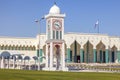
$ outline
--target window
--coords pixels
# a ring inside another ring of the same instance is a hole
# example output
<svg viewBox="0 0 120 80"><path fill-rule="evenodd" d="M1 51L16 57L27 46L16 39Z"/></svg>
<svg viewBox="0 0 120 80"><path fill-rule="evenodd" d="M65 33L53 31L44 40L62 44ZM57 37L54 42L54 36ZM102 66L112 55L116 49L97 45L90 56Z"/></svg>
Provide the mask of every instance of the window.
<svg viewBox="0 0 120 80"><path fill-rule="evenodd" d="M55 39L55 31L53 31L53 39Z"/></svg>
<svg viewBox="0 0 120 80"><path fill-rule="evenodd" d="M50 39L50 31L48 31L48 39Z"/></svg>
<svg viewBox="0 0 120 80"><path fill-rule="evenodd" d="M60 31L60 39L62 39L62 31Z"/></svg>
<svg viewBox="0 0 120 80"><path fill-rule="evenodd" d="M59 33L60 32L56 31L56 39L59 39Z"/></svg>

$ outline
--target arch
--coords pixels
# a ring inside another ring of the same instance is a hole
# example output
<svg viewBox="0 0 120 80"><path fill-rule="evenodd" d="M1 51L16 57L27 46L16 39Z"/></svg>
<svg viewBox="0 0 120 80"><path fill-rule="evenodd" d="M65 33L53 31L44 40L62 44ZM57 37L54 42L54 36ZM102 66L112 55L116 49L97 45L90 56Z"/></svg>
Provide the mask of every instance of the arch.
<svg viewBox="0 0 120 80"><path fill-rule="evenodd" d="M22 45L20 45L19 48L19 50L22 50Z"/></svg>
<svg viewBox="0 0 120 80"><path fill-rule="evenodd" d="M75 40L70 46L70 61L75 62L80 62L80 49L81 45Z"/></svg>
<svg viewBox="0 0 120 80"><path fill-rule="evenodd" d="M22 48L22 50L25 50L25 45L23 45Z"/></svg>
<svg viewBox="0 0 120 80"><path fill-rule="evenodd" d="M106 48L102 41L101 41L97 44L96 49L97 53L96 51L97 55L97 62L101 63L105 63L106 57L105 53L106 49Z"/></svg>
<svg viewBox="0 0 120 80"><path fill-rule="evenodd" d="M17 50L17 45L15 45L14 50Z"/></svg>
<svg viewBox="0 0 120 80"><path fill-rule="evenodd" d="M8 46L6 45L5 45L4 48L6 51Z"/></svg>
<svg viewBox="0 0 120 80"><path fill-rule="evenodd" d="M26 45L22 46L24 47L23 50L27 50L27 46Z"/></svg>
<svg viewBox="0 0 120 80"><path fill-rule="evenodd" d="M87 63L92 63L94 61L93 58L94 57L93 52L93 46L89 40L84 44L83 49L84 51L83 56L84 54L83 61Z"/></svg>
<svg viewBox="0 0 120 80"><path fill-rule="evenodd" d="M61 47L58 45L54 45L53 48L53 54L54 52L53 56L56 57L57 49L58 46Z"/></svg>
<svg viewBox="0 0 120 80"><path fill-rule="evenodd" d="M111 49L111 51L117 51L117 47L114 45Z"/></svg>
<svg viewBox="0 0 120 80"><path fill-rule="evenodd" d="M114 45L110 50L109 56L110 60L110 62L114 63L117 58L117 47Z"/></svg>
<svg viewBox="0 0 120 80"><path fill-rule="evenodd" d="M39 49L39 43L36 48Z"/></svg>
<svg viewBox="0 0 120 80"><path fill-rule="evenodd" d="M10 50L10 45L8 45L8 50Z"/></svg>
<svg viewBox="0 0 120 80"><path fill-rule="evenodd" d="M13 45L12 48L12 50L15 50L15 45Z"/></svg>
<svg viewBox="0 0 120 80"><path fill-rule="evenodd" d="M29 46L27 44L25 47L25 50L29 50Z"/></svg>
<svg viewBox="0 0 120 80"><path fill-rule="evenodd" d="M10 52L6 51L5 51L1 53L1 57L4 57L5 59L9 59L11 55Z"/></svg>
<svg viewBox="0 0 120 80"><path fill-rule="evenodd" d="M3 45L1 45L1 50L3 50Z"/></svg>
<svg viewBox="0 0 120 80"><path fill-rule="evenodd" d="M5 48L3 47L5 47L4 44L1 46L2 51L3 50L5 50Z"/></svg>
<svg viewBox="0 0 120 80"><path fill-rule="evenodd" d="M33 48L31 44L28 49L29 50L31 50L32 52Z"/></svg>
<svg viewBox="0 0 120 80"><path fill-rule="evenodd" d="M54 54L56 65L56 69L58 70L60 66L61 54L61 46L57 44L55 45L54 46Z"/></svg>
<svg viewBox="0 0 120 80"><path fill-rule="evenodd" d="M101 40L96 46L96 49L101 50L105 50L105 46Z"/></svg>
<svg viewBox="0 0 120 80"><path fill-rule="evenodd" d="M16 50L19 50L19 46L17 44L16 46Z"/></svg>
<svg viewBox="0 0 120 80"><path fill-rule="evenodd" d="M36 50L36 48L37 47L33 46L33 50Z"/></svg>

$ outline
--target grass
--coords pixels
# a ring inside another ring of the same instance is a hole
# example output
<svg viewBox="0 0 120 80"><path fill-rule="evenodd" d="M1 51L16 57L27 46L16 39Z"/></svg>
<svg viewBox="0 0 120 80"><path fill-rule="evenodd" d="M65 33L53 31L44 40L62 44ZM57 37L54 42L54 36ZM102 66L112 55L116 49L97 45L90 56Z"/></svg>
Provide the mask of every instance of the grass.
<svg viewBox="0 0 120 80"><path fill-rule="evenodd" d="M51 72L43 71L36 71L20 70L14 70L0 69L0 80L120 80L120 73L103 73L87 72L56 72L58 71L54 72L50 71Z"/></svg>

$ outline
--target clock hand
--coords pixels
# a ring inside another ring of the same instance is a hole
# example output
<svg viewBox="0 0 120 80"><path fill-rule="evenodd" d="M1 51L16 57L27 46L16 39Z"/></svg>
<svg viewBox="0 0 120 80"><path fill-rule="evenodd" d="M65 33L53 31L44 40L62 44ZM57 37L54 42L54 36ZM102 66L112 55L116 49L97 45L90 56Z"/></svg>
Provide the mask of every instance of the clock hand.
<svg viewBox="0 0 120 80"><path fill-rule="evenodd" d="M58 26L60 25L56 24L54 25Z"/></svg>

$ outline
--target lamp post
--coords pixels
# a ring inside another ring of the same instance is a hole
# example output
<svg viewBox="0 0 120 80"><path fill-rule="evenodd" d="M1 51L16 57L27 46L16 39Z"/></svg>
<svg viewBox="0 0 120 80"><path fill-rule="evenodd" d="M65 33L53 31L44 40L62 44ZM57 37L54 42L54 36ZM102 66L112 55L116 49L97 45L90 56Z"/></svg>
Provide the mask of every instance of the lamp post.
<svg viewBox="0 0 120 80"><path fill-rule="evenodd" d="M35 22L39 24L39 43L38 48L39 50L38 49L39 54L38 59L38 70L40 70L40 29L41 31L40 22L45 18L43 17L38 20L35 20Z"/></svg>

